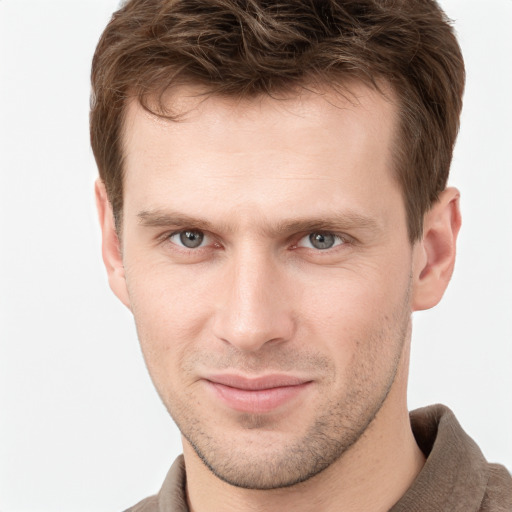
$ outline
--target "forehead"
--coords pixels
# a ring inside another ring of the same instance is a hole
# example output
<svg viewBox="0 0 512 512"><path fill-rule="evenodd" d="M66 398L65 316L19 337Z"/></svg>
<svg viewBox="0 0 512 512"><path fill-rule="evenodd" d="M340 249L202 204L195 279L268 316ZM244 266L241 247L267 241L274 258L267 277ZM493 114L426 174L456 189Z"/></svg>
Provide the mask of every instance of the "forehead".
<svg viewBox="0 0 512 512"><path fill-rule="evenodd" d="M334 124L351 123L353 129L362 128L368 133L381 133L384 126L393 128L396 115L395 96L390 86L383 82L379 83L380 91L356 81L351 81L336 90L329 86L301 87L273 95L260 95L253 97L220 96L208 94L201 86L181 86L172 88L157 98L149 98L148 109L144 109L135 97L127 102L124 124L124 149L129 150L136 141L132 136L136 137L149 130L163 134L191 135L199 141L205 127L218 134L228 132L232 135L236 134L237 127L256 132L262 128L272 137L272 122L287 127L292 140L296 139L302 129L312 134L331 130ZM238 141L232 138L225 142L231 147Z"/></svg>
<svg viewBox="0 0 512 512"><path fill-rule="evenodd" d="M356 211L358 206L378 212L384 190L398 188L393 176L392 152L397 114L391 95L386 96L357 82L348 87L345 95L327 89L314 92L304 89L299 92L278 97L263 96L249 99L240 99L201 95L197 89L184 87L173 91L165 100L173 113L179 116L178 122L151 114L135 100L127 105L123 139L125 162L124 192L125 206L144 211L162 209L168 206L196 214L234 213L264 211L282 214L284 209L300 204L305 214L310 211L341 205ZM401 206L401 197L388 194L388 199L397 199Z"/></svg>

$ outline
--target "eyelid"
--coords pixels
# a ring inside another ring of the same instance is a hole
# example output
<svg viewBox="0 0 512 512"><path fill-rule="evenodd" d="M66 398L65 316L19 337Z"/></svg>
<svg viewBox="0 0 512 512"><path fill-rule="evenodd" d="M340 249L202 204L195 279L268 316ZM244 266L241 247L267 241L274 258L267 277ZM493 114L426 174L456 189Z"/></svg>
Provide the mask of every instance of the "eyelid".
<svg viewBox="0 0 512 512"><path fill-rule="evenodd" d="M179 228L166 231L157 237L158 243L169 243L181 250L190 251L197 251L202 249L206 249L210 244L220 248L223 244L218 241L216 237L207 231L202 229L191 227L181 227ZM342 242L335 245L331 248L327 249L320 249L312 248L314 251L326 253L333 249L335 249L346 244L352 245L358 241L345 233L337 232L327 229L318 229L297 235L293 238L298 241L292 244L291 249L301 248L310 249L310 248L299 245L300 241L308 237L312 234L317 233L333 235ZM201 245L196 248L189 248L181 244L171 241L172 236L181 234L186 231L197 231L202 233L204 237Z"/></svg>
<svg viewBox="0 0 512 512"><path fill-rule="evenodd" d="M318 229L320 230L311 231L307 233L302 235L294 245L294 248L302 248L314 250L320 252L327 252L335 249L346 244L350 244L354 243L354 239L348 235L344 233L340 233L328 230ZM305 239L309 241L309 237L313 234L317 234L332 235L342 243L337 243L331 247L326 249L318 249L314 247L304 246L306 245L300 245L300 242Z"/></svg>
<svg viewBox="0 0 512 512"><path fill-rule="evenodd" d="M159 244L170 244L175 247L179 250L188 251L197 251L205 248L210 245L213 238L211 234L201 229L190 227L180 227L182 228L169 230L159 235L158 235L156 239ZM199 232L203 234L203 239L202 244L195 248L190 248L183 245L170 239L174 236L187 231L195 231Z"/></svg>

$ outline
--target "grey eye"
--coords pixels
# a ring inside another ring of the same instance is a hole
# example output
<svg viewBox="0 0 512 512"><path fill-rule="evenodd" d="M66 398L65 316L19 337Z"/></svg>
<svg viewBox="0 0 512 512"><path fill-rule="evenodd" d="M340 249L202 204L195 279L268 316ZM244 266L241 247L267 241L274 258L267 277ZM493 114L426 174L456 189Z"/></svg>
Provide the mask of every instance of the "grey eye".
<svg viewBox="0 0 512 512"><path fill-rule="evenodd" d="M319 231L308 234L299 240L297 246L311 249L322 250L328 250L345 243L344 236L325 231Z"/></svg>
<svg viewBox="0 0 512 512"><path fill-rule="evenodd" d="M316 232L318 233L312 233L309 235L309 239L311 246L317 249L322 250L332 248L337 240L338 237L332 234L328 233L322 233Z"/></svg>
<svg viewBox="0 0 512 512"><path fill-rule="evenodd" d="M204 239L204 235L201 231L195 230L184 230L171 236L171 240L178 244L191 249L199 247L202 243Z"/></svg>

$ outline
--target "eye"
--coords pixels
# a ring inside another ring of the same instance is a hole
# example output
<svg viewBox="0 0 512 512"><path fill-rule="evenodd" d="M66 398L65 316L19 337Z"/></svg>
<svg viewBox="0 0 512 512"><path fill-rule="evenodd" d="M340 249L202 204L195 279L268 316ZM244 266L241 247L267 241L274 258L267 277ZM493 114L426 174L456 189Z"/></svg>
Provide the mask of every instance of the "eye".
<svg viewBox="0 0 512 512"><path fill-rule="evenodd" d="M327 250L342 244L346 241L338 235L332 233L326 232L313 232L304 237L298 242L297 246L320 250Z"/></svg>
<svg viewBox="0 0 512 512"><path fill-rule="evenodd" d="M184 247L190 249L194 249L200 247L205 239L205 235L202 231L190 229L186 229L175 233L169 236L169 240L176 245Z"/></svg>

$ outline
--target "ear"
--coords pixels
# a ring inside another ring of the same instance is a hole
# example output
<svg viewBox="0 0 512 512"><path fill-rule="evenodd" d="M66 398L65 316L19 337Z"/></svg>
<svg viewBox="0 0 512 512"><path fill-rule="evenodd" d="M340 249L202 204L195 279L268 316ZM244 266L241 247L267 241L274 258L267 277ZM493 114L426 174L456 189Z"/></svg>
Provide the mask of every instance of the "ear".
<svg viewBox="0 0 512 512"><path fill-rule="evenodd" d="M416 245L414 249L413 282L413 299L412 303L413 311L429 309L436 305L441 299L447 287L452 275L455 262L457 236L461 225L461 219L459 203L460 193L456 188L447 188L440 195L438 200L425 216L424 221L423 237Z"/></svg>
<svg viewBox="0 0 512 512"><path fill-rule="evenodd" d="M106 268L110 286L115 295L130 309L131 309L125 278L125 274L120 243L115 227L114 217L111 204L108 198L104 183L100 178L95 183L95 189L96 203L102 235L102 256L104 264Z"/></svg>

